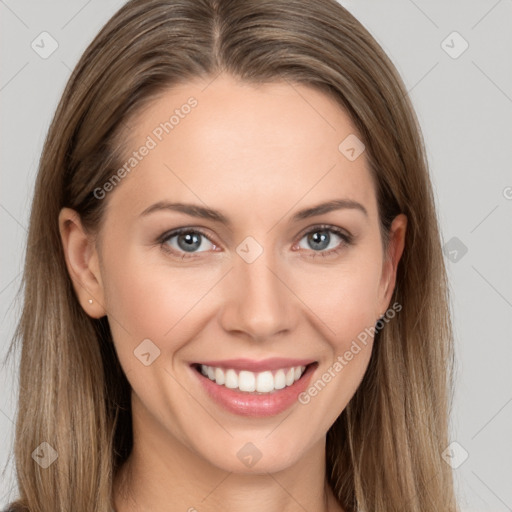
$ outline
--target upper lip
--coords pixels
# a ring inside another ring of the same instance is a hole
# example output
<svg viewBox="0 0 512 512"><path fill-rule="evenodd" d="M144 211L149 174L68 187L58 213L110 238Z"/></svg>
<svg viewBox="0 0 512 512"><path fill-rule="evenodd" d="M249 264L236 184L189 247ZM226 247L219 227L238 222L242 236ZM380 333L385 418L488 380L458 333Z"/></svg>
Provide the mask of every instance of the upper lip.
<svg viewBox="0 0 512 512"><path fill-rule="evenodd" d="M316 361L309 359L302 359L282 358L276 357L260 360L253 360L245 358L241 358L225 360L207 361L203 361L195 363L196 364L226 369L245 370L256 372L268 370L278 370L276 369L295 367L306 366Z"/></svg>

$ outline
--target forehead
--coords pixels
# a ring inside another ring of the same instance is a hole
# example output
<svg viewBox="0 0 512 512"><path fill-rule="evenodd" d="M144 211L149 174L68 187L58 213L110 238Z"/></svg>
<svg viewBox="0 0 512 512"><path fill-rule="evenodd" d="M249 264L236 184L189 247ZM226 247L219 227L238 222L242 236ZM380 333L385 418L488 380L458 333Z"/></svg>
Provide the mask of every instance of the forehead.
<svg viewBox="0 0 512 512"><path fill-rule="evenodd" d="M113 202L121 201L144 209L150 200L166 199L181 200L194 199L221 207L227 198L234 205L286 210L299 201L305 206L322 200L342 197L364 202L371 213L375 205L374 189L364 152L356 160L349 159L339 144L358 136L352 120L332 98L314 88L285 81L255 85L239 81L229 76L222 75L209 82L196 80L167 90L130 122L131 131L124 163L129 171L111 198ZM138 152L136 163L132 151ZM145 146L150 150L138 151Z"/></svg>

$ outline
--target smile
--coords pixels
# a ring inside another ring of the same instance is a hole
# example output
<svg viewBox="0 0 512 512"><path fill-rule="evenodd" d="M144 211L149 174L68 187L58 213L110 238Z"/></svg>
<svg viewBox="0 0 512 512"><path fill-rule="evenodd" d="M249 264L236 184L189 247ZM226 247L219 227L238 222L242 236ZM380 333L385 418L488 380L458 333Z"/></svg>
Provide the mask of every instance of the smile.
<svg viewBox="0 0 512 512"><path fill-rule="evenodd" d="M236 359L221 361L204 361L190 364L192 373L209 399L228 412L238 415L256 417L264 417L273 416L282 413L297 403L298 395L306 389L319 362L303 359L273 358L261 361L257 361L246 359Z"/></svg>
<svg viewBox="0 0 512 512"><path fill-rule="evenodd" d="M288 386L292 386L304 373L306 366L299 366L287 368L283 368L271 371L269 370L257 373L252 371L246 370L225 369L201 364L199 368L202 374L217 384L230 389L237 389L244 392L251 392L268 393L273 391L282 389Z"/></svg>

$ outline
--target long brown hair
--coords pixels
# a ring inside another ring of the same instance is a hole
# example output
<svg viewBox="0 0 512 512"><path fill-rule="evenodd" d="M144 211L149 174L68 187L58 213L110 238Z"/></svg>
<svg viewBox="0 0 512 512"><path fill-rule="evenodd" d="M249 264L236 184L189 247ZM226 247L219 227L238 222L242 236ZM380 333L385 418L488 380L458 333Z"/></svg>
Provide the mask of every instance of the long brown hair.
<svg viewBox="0 0 512 512"><path fill-rule="evenodd" d="M22 314L9 352L21 342L20 384L14 449L19 498L11 509L35 512L108 512L112 504L112 481L132 448L130 388L115 353L107 317L92 319L81 309L67 271L58 228L58 215L63 206L77 210L85 227L93 232L101 226L107 200L98 201L92 192L110 178L123 161L122 128L154 97L173 86L198 77L211 79L223 71L251 84L284 80L314 87L336 100L350 115L366 146L366 156L376 187L383 241L393 218L403 212L408 218L405 246L391 303L401 304L401 313L377 333L369 367L356 394L327 433L327 479L342 506L348 511L456 511L451 470L440 455L447 446L453 353L448 288L433 194L421 133L405 87L392 63L368 31L335 0L131 0L116 13L87 48L70 77L48 133L40 162L32 207L24 272L19 294L24 293ZM57 462L44 469L32 459L32 452L45 441L59 454Z"/></svg>

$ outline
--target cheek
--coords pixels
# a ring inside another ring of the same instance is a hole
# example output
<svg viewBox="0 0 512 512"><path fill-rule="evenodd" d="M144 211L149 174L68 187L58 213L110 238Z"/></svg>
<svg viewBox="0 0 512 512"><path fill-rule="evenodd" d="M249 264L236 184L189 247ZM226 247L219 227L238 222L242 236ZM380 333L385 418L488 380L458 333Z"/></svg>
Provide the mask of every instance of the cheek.
<svg viewBox="0 0 512 512"><path fill-rule="evenodd" d="M201 320L198 316L204 299L204 304L208 304L207 297L208 293L219 280L222 274L218 272L206 271L199 272L189 269L170 268L165 262L148 263L148 257L141 253L127 251L124 258L113 257L106 263L104 285L107 309L113 334L120 351L130 355L137 346L145 339L150 339L162 350L176 351L183 341L188 339L198 327Z"/></svg>
<svg viewBox="0 0 512 512"><path fill-rule="evenodd" d="M373 347L377 291L380 274L378 265L366 265L358 264L326 274L320 274L304 282L303 293L306 297L308 287L315 290L305 302L313 309L315 316L322 320L316 324L322 333L327 349L322 360L322 366L308 387L299 397L299 402L309 413L308 417L315 432L325 432L334 422L350 401L360 384L368 367ZM320 415L314 411L323 411Z"/></svg>
<svg viewBox="0 0 512 512"><path fill-rule="evenodd" d="M314 314L324 325L322 331L329 340L340 349L349 341L367 327L374 325L378 312L378 287L381 275L378 261L361 260L335 267L316 270L312 272L302 274L301 279L296 279L296 286L297 294Z"/></svg>

